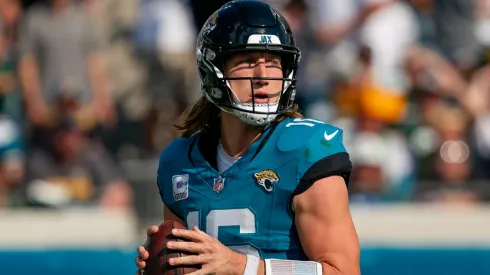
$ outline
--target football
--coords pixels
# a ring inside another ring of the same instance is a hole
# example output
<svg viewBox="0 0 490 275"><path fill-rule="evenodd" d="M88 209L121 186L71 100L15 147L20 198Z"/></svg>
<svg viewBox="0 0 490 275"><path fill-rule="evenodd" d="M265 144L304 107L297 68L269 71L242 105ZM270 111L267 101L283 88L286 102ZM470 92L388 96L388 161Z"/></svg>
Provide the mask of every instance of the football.
<svg viewBox="0 0 490 275"><path fill-rule="evenodd" d="M182 257L188 255L186 252L167 249L166 245L168 241L172 240L183 241L182 239L178 239L171 234L172 229L186 229L185 226L178 222L174 221L166 221L160 225L157 233L150 238L148 246L149 257L146 262L146 266L144 272L145 275L179 275L188 274L197 270L200 269L200 266L172 266L168 264L168 259L176 257Z"/></svg>

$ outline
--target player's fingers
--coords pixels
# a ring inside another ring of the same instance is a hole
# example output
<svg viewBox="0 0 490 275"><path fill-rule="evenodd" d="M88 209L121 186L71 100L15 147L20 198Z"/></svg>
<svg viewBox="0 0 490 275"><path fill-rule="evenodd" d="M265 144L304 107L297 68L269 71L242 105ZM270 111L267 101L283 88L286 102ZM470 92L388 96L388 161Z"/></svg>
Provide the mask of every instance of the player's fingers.
<svg viewBox="0 0 490 275"><path fill-rule="evenodd" d="M148 259L149 255L148 251L142 246L138 246L137 250L138 256L140 259L144 260Z"/></svg>
<svg viewBox="0 0 490 275"><path fill-rule="evenodd" d="M192 241L196 241L200 242L204 240L205 238L206 237L202 234L198 232L191 230L177 229L173 229L172 231L172 235L182 238L187 239Z"/></svg>
<svg viewBox="0 0 490 275"><path fill-rule="evenodd" d="M175 265L197 265L202 264L200 265L207 263L209 259L209 256L201 255L190 255L190 256L171 258L169 260L169 264L174 266Z"/></svg>
<svg viewBox="0 0 490 275"><path fill-rule="evenodd" d="M151 226L147 229L147 236L150 237L156 233L157 233L159 229L158 228L157 226L153 225Z"/></svg>
<svg viewBox="0 0 490 275"><path fill-rule="evenodd" d="M217 239L213 238L203 231L201 230L196 226L194 226L193 228L193 232L194 231L202 235L202 240L205 241L212 241Z"/></svg>
<svg viewBox="0 0 490 275"><path fill-rule="evenodd" d="M146 267L146 263L142 261L143 262L138 262L137 264L138 268L143 269Z"/></svg>
<svg viewBox="0 0 490 275"><path fill-rule="evenodd" d="M201 243L190 242L186 242L178 241L179 242L173 241L171 241L167 243L167 248L175 250L191 252L196 253L202 253L204 250L204 245Z"/></svg>
<svg viewBox="0 0 490 275"><path fill-rule="evenodd" d="M208 236L205 232L201 231L197 226L194 226L193 229L195 231L206 236Z"/></svg>
<svg viewBox="0 0 490 275"><path fill-rule="evenodd" d="M146 262L141 259L141 258L137 256L135 260L136 266L141 269L144 269L146 265Z"/></svg>
<svg viewBox="0 0 490 275"><path fill-rule="evenodd" d="M147 237L146 241L143 246L146 247L148 247L150 242L151 237L158 232L159 228L157 226L153 225L148 228L146 234L147 232Z"/></svg>

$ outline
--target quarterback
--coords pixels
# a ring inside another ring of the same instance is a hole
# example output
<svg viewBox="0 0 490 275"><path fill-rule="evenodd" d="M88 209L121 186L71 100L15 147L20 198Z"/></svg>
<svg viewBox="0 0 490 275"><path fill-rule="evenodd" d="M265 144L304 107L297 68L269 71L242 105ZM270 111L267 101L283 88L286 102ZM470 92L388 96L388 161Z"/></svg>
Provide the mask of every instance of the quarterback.
<svg viewBox="0 0 490 275"><path fill-rule="evenodd" d="M295 104L295 83L300 54L288 24L283 16L263 2L244 0L228 2L211 16L201 30L197 42L197 63L202 85L203 97L184 113L183 122L178 127L182 134L161 153L157 182L164 206L164 219L181 221L190 230L174 230L174 236L186 238L189 242L169 242L167 248L192 252L192 256L169 259L171 265L202 265L201 269L191 274L289 275L294 274L360 274L360 252L359 243L349 209L347 187L351 170L351 162L342 142L343 136L342 130L320 121L302 118ZM148 253L144 246L139 246L136 264L140 270L144 268ZM147 230L150 238L158 229L155 225Z"/></svg>

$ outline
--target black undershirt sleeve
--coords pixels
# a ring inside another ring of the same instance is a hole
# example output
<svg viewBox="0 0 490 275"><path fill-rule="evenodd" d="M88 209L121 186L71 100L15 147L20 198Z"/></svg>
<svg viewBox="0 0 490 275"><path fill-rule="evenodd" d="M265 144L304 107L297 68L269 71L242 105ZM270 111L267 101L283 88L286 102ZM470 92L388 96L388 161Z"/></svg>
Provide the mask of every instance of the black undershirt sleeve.
<svg viewBox="0 0 490 275"><path fill-rule="evenodd" d="M349 179L351 174L352 166L349 156L348 152L341 152L326 157L318 161L311 166L306 172L300 180L299 184L293 192L289 203L291 212L292 214L292 200L295 196L300 194L304 192L310 188L315 182L321 179L332 176L341 176L345 181L346 185L350 184L349 183Z"/></svg>

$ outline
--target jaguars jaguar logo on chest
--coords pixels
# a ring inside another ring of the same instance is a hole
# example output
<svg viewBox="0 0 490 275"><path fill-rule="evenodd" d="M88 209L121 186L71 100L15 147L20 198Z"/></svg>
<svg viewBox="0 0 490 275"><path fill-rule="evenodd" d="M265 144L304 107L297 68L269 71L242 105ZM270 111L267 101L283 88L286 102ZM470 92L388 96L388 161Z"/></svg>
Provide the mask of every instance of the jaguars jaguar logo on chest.
<svg viewBox="0 0 490 275"><path fill-rule="evenodd" d="M265 170L255 173L254 172L254 177L257 183L264 188L267 192L271 192L273 189L275 184L279 181L279 177L275 171L268 169L269 170Z"/></svg>

